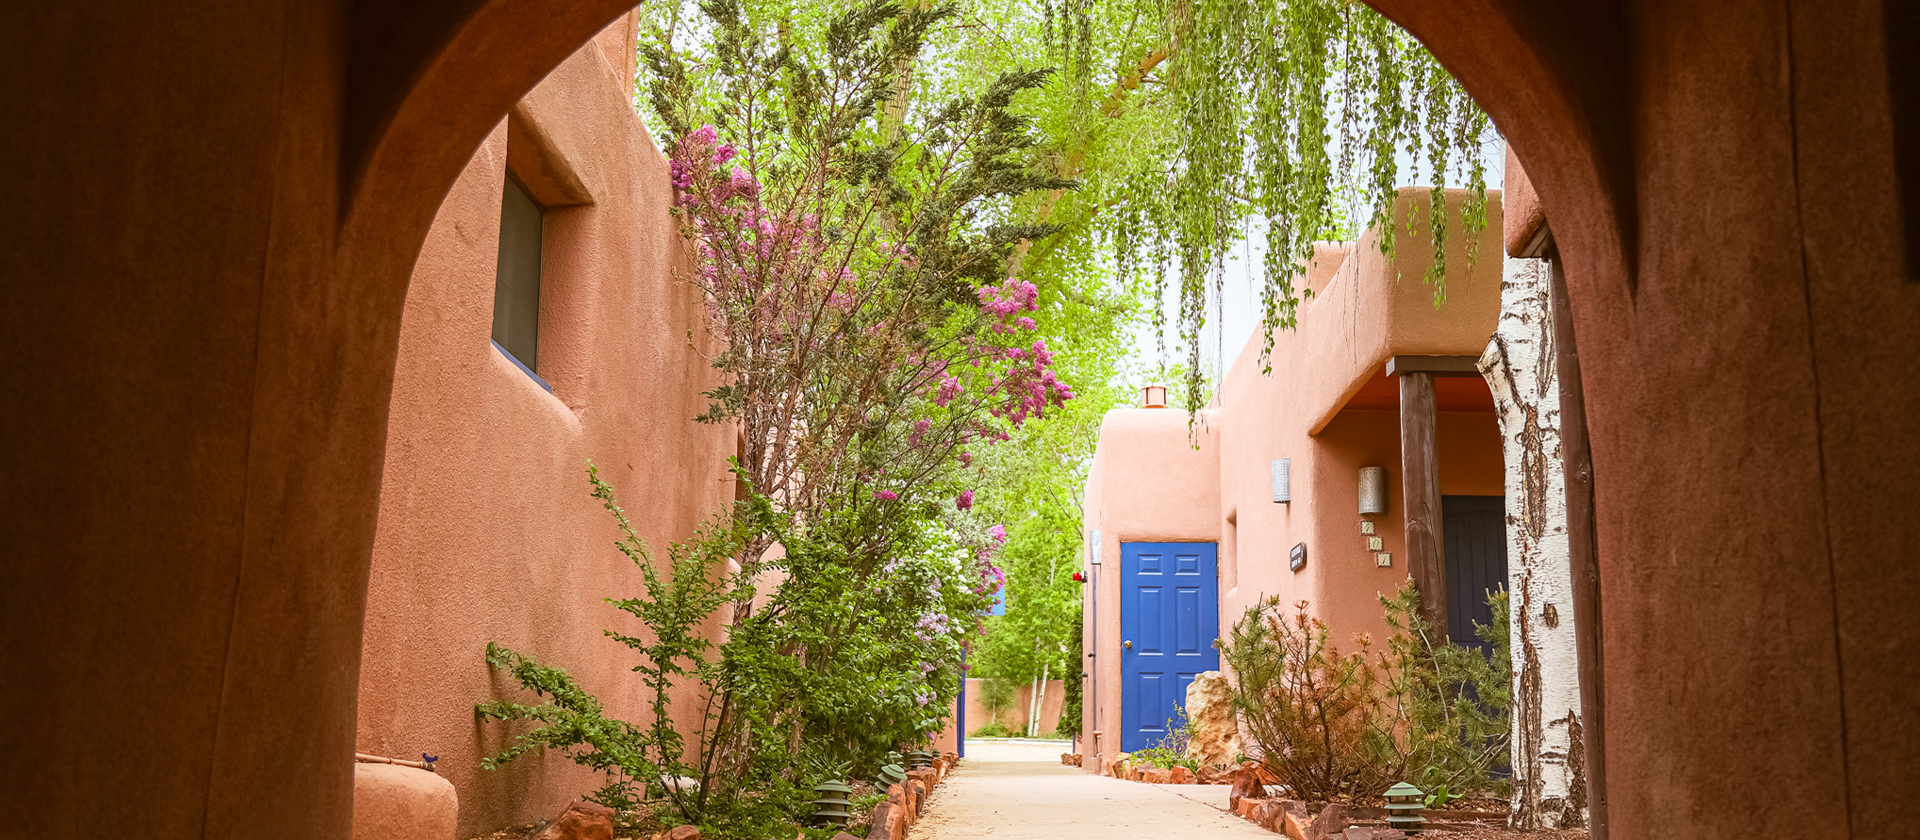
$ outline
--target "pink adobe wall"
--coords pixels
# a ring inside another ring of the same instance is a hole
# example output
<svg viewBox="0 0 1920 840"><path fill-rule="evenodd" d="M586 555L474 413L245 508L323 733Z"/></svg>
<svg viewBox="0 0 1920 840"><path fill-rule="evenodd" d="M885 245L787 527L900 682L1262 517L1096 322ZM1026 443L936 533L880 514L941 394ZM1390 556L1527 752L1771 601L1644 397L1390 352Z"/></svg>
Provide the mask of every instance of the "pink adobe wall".
<svg viewBox="0 0 1920 840"><path fill-rule="evenodd" d="M732 429L695 424L711 370L688 337L703 321L696 291L673 277L680 246L671 220L665 163L629 106L631 24L624 18L557 68L489 135L445 198L415 268L402 323L363 641L356 749L401 758L437 753L440 773L459 791L461 837L549 817L601 780L558 754L525 756L499 771L481 770L477 761L509 743L504 725L475 722L474 703L491 698L531 699L482 660L490 640L568 670L618 718L641 721L646 698L629 671L636 657L601 631L639 632L638 622L602 602L640 592L635 569L612 547L617 531L589 494L584 465L593 458L656 553L725 505L734 494L723 460L734 448ZM571 180L589 203L549 207L545 223L539 369L554 391L542 390L490 344L501 193L509 161L539 200L557 205Z"/></svg>
<svg viewBox="0 0 1920 840"><path fill-rule="evenodd" d="M1502 225L1499 194L1494 192L1476 263L1469 270L1463 236L1449 243L1447 302L1437 309L1422 276L1433 255L1424 232L1401 236L1392 262L1379 253L1370 234L1356 244L1321 246L1305 282L1318 292L1303 304L1298 329L1276 334L1271 375L1259 372L1260 335L1253 335L1225 376L1211 408L1198 414L1201 449L1188 446L1183 411L1113 411L1104 425L1086 489L1086 530L1102 533L1105 566L1097 582L1097 636L1086 640L1098 709L1089 709L1082 725L1089 755L1119 741L1120 717L1118 542L1140 539L1220 541L1220 626L1223 637L1247 606L1267 596L1310 601L1312 612L1330 624L1342 648L1351 649L1356 633L1383 643L1386 630L1377 595L1394 590L1407 575L1401 514L1398 412L1345 408L1395 354L1479 355L1498 316ZM1499 439L1490 404L1488 412L1442 411L1437 418L1442 494L1499 495L1504 491ZM1359 531L1358 470L1364 466L1386 466L1389 478L1387 514L1373 518L1394 566L1378 568ZM1271 502L1270 462L1283 457L1292 459L1291 503ZM1288 551L1302 541L1308 546L1308 564L1297 574L1288 568ZM1399 212L1425 207L1426 190L1403 190ZM1101 745L1091 745L1094 731L1108 733Z"/></svg>
<svg viewBox="0 0 1920 840"><path fill-rule="evenodd" d="M1063 680L1054 679L1047 682L1040 710L1039 733L1043 735L1057 730L1064 702ZM1031 681L1015 686L1014 704L999 715L997 720L1019 733L1024 733L1028 721L1029 705L1033 693ZM992 718L980 704L982 679L970 678L966 682L967 702L966 725L969 732L987 724Z"/></svg>
<svg viewBox="0 0 1920 840"><path fill-rule="evenodd" d="M1087 755L1118 747L1120 726L1119 636L1120 630L1120 544L1124 541L1217 541L1220 526L1218 441L1211 410L1201 412L1189 433L1187 413L1174 409L1121 409L1108 412L1103 422L1084 500L1088 535L1099 532L1102 564L1094 571L1092 584L1084 587L1091 611L1085 624L1090 635L1084 650L1099 654L1088 658L1089 685L1083 687L1082 753Z"/></svg>

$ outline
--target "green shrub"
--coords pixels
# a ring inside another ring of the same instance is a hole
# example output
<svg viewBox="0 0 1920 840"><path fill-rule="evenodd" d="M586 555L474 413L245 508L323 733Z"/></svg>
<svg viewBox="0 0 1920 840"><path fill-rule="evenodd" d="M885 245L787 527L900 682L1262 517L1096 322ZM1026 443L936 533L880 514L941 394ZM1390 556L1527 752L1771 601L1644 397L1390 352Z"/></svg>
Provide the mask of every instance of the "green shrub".
<svg viewBox="0 0 1920 840"><path fill-rule="evenodd" d="M1232 677L1234 702L1250 752L1299 799L1369 801L1394 782L1406 779L1428 790L1501 792L1507 782L1493 778L1492 771L1506 762L1510 687L1505 592L1490 593L1494 622L1475 631L1492 648L1488 653L1453 643L1432 631L1418 612L1418 593L1409 581L1393 596L1380 598L1393 634L1385 651L1376 653L1363 637L1354 652L1343 653L1330 641L1330 630L1299 601L1289 611L1274 597L1249 607L1220 646Z"/></svg>

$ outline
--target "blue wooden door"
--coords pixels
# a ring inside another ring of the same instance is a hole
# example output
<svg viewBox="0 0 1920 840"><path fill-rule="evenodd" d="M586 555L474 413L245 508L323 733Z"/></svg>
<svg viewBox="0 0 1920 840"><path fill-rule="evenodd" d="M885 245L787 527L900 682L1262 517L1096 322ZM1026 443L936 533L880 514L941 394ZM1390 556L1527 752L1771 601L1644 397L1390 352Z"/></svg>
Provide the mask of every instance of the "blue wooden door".
<svg viewBox="0 0 1920 840"><path fill-rule="evenodd" d="M1146 748L1165 736L1167 724L1184 702L1187 687L1199 673L1218 668L1218 652L1213 645L1218 635L1217 545L1213 543L1121 543L1122 591L1121 596L1122 750L1130 752Z"/></svg>

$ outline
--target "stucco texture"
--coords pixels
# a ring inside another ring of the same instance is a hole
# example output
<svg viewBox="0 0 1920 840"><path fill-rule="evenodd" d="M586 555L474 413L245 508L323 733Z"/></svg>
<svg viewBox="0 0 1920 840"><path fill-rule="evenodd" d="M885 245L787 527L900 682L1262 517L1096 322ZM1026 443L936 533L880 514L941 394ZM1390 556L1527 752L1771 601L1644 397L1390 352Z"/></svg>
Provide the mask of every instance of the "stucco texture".
<svg viewBox="0 0 1920 840"><path fill-rule="evenodd" d="M1392 259L1382 255L1370 233L1356 244L1322 247L1308 271L1308 285L1319 290L1302 305L1298 329L1275 334L1270 375L1260 372L1261 335L1254 335L1230 366L1209 408L1197 413L1191 438L1185 411L1132 409L1110 412L1103 426L1086 490L1086 530L1101 533L1106 561L1091 598L1098 598L1088 669L1095 677L1098 711L1087 715L1082 731L1093 752L1117 749L1121 723L1119 543L1127 540L1219 541L1220 628L1223 638L1247 607L1267 597L1309 602L1309 612L1327 622L1342 650L1356 649L1358 635L1383 645L1387 632L1379 596L1392 593L1407 577L1400 486L1400 440L1397 390L1382 372L1392 355L1478 355L1494 329L1500 307L1500 196L1489 194L1488 226L1479 236L1479 259L1470 266L1461 234L1451 241L1444 305L1435 306L1433 287L1420 280L1433 256L1423 223L1415 235L1402 234ZM1440 488L1445 495L1503 495L1503 477L1499 436L1485 382L1474 376L1441 379L1437 428ZM1394 565L1380 568L1359 529L1358 470L1369 465L1388 469L1387 513L1370 517ZM1270 464L1274 458L1291 458L1291 503L1272 502ZM1403 190L1396 211L1425 220L1426 190ZM1289 550L1305 542L1308 562L1298 573L1289 569ZM1459 191L1450 195L1457 232Z"/></svg>
<svg viewBox="0 0 1920 840"><path fill-rule="evenodd" d="M723 461L734 449L732 429L693 423L710 383L699 293L674 275L680 247L669 217L667 168L625 99L624 20L598 43L583 47L531 92L476 152L436 216L409 288L394 382L379 524L368 591L356 743L361 752L418 759L420 752L439 755L438 771L459 790L461 836L550 817L603 780L557 753L528 755L492 772L478 767L479 758L501 750L525 726L475 721L474 703L495 698L532 701L511 678L487 668L482 651L490 640L567 670L617 718L642 721L647 697L629 670L637 656L601 631L640 632L639 622L602 601L641 593L637 572L613 546L618 534L610 517L590 495L585 470L589 458L615 487L640 532L658 553L732 500L734 490ZM490 343L502 186L509 167L548 208L545 215L538 370L554 389L545 391Z"/></svg>

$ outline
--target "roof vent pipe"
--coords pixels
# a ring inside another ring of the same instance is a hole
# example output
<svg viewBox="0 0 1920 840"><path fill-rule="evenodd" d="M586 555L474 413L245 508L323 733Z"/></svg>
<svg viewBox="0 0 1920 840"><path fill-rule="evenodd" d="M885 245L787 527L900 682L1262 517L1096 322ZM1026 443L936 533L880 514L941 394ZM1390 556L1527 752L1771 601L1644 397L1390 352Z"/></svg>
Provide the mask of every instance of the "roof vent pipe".
<svg viewBox="0 0 1920 840"><path fill-rule="evenodd" d="M1143 387L1143 408L1166 408L1166 386L1151 384Z"/></svg>

